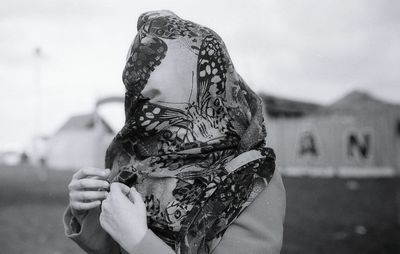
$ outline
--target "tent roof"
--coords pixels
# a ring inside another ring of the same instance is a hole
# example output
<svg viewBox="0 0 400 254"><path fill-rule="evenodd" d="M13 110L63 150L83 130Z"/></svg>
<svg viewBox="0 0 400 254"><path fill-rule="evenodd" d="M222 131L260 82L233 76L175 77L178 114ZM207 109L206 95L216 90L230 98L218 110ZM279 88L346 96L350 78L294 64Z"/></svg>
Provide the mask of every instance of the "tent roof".
<svg viewBox="0 0 400 254"><path fill-rule="evenodd" d="M376 106L386 106L387 103L384 102L375 98L366 92L356 90L349 93L335 102L329 107L332 108L342 109L347 108L352 108L357 105L362 104L366 104L366 103L375 105Z"/></svg>
<svg viewBox="0 0 400 254"><path fill-rule="evenodd" d="M114 133L113 129L109 126L109 124L100 116L92 113L90 114L86 114L76 115L69 118L65 123L58 131L59 132L75 130L90 129L94 127L96 118L98 118L99 119L101 124L105 127L106 131L110 133Z"/></svg>
<svg viewBox="0 0 400 254"><path fill-rule="evenodd" d="M321 111L324 113L337 113L366 112L370 113L377 112L384 112L390 109L396 110L400 110L400 105L393 104L376 98L367 92L355 90L349 93Z"/></svg>

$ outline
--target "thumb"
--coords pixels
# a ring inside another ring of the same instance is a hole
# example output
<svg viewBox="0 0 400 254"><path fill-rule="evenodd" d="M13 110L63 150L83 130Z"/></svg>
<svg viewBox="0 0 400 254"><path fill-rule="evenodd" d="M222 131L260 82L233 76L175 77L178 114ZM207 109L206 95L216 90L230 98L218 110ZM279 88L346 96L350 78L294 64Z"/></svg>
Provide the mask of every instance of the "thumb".
<svg viewBox="0 0 400 254"><path fill-rule="evenodd" d="M130 188L124 184L116 182L112 183L111 182L110 188L110 192L118 192L116 191L123 193L124 195L128 195L130 190Z"/></svg>
<svg viewBox="0 0 400 254"><path fill-rule="evenodd" d="M129 198L131 201L132 202L136 204L142 204L144 205L143 199L142 198L139 192L138 193L135 187L131 187L129 193Z"/></svg>

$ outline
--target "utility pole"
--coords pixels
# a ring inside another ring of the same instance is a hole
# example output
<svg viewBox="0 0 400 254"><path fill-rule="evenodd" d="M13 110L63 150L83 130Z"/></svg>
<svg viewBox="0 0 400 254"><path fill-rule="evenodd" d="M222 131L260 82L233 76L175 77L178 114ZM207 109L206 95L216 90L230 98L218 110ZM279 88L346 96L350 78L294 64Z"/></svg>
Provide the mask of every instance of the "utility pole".
<svg viewBox="0 0 400 254"><path fill-rule="evenodd" d="M41 77L42 73L42 62L43 56L41 47L37 46L34 50L34 80L33 80L35 92L35 104L34 125L33 144L32 151L35 158L36 163L37 167L35 167L38 178L42 181L46 181L48 177L45 167L45 161L44 154L42 126L43 114L43 105Z"/></svg>
<svg viewBox="0 0 400 254"><path fill-rule="evenodd" d="M33 80L35 92L35 100L34 131L34 137L35 139L41 135L42 129L42 97L41 76L42 62L41 64L42 56L42 50L40 46L37 46L34 50L34 80Z"/></svg>

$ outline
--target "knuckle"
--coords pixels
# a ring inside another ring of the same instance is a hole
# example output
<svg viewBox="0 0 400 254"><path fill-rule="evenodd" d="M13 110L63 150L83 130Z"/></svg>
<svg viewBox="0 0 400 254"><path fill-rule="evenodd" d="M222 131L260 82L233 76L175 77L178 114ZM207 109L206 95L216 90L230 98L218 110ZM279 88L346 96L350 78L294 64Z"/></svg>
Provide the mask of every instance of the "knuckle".
<svg viewBox="0 0 400 254"><path fill-rule="evenodd" d="M83 168L78 169L73 175L73 178L78 178L78 177L81 173Z"/></svg>
<svg viewBox="0 0 400 254"><path fill-rule="evenodd" d="M89 187L91 181L88 179L82 179L78 182L80 183L80 187Z"/></svg>
<svg viewBox="0 0 400 254"><path fill-rule="evenodd" d="M79 196L80 198L80 199L84 200L88 198L87 195L87 193L85 192L81 192Z"/></svg>
<svg viewBox="0 0 400 254"><path fill-rule="evenodd" d="M85 176L88 172L87 171L87 168L85 167L81 169L81 171Z"/></svg>
<svg viewBox="0 0 400 254"><path fill-rule="evenodd" d="M76 180L72 180L68 186L69 190L71 190L71 191L75 189L77 186L76 187L77 181Z"/></svg>
<svg viewBox="0 0 400 254"><path fill-rule="evenodd" d="M77 180L74 184L75 187L79 189L83 187L84 187L82 183L82 180Z"/></svg>

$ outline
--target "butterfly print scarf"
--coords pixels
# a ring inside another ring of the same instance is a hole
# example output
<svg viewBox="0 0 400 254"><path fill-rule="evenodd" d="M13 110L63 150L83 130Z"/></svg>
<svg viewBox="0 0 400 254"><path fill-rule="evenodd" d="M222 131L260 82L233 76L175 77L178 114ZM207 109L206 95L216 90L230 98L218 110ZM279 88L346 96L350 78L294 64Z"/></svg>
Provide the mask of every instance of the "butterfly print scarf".
<svg viewBox="0 0 400 254"><path fill-rule="evenodd" d="M222 237L227 228L265 187L273 176L275 165L275 157L273 151L265 146L266 135L262 113L262 101L246 84L235 70L223 41L215 32L208 28L180 18L170 11L155 11L142 14L139 18L137 26L138 32L130 48L123 74L123 82L126 88L125 101L126 122L123 128L116 136L107 150L105 167L113 169L109 180L123 183L129 186L134 186L142 196L147 207L148 227L178 253L187 254L210 253Z"/></svg>

